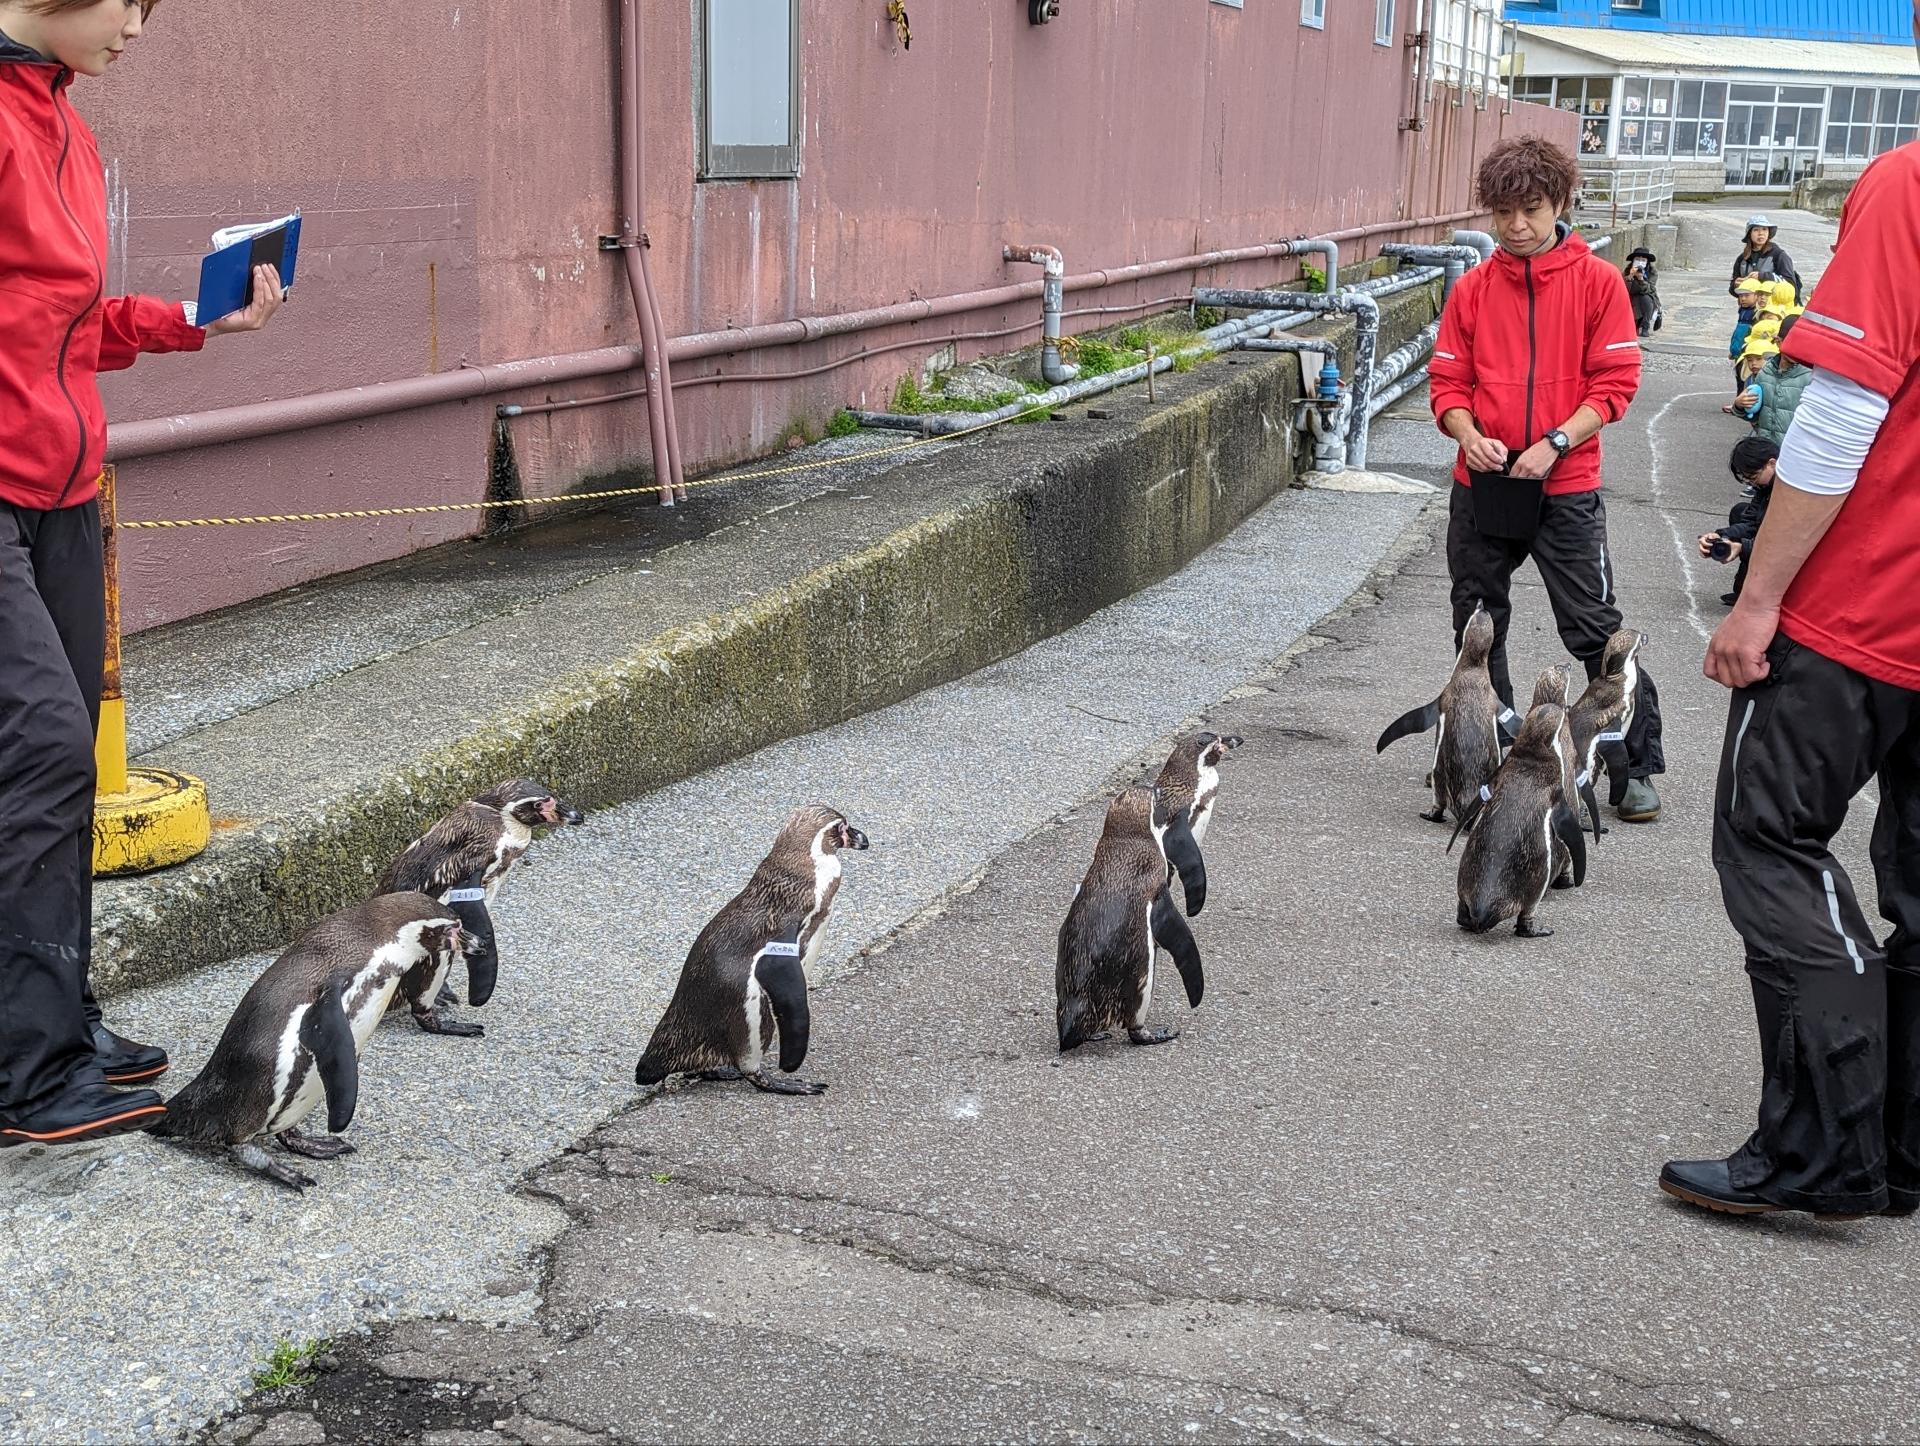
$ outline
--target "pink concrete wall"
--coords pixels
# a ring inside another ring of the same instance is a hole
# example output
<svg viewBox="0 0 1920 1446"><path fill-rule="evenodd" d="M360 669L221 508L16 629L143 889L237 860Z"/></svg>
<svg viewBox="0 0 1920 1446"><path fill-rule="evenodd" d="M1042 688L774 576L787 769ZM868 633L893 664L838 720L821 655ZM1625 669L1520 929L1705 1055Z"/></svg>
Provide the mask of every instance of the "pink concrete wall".
<svg viewBox="0 0 1920 1446"><path fill-rule="evenodd" d="M668 331L683 334L993 286L1036 274L999 257L1010 240L1059 244L1073 272L1463 208L1473 159L1503 133L1537 129L1571 141L1571 118L1543 109L1435 105L1426 133L1402 132L1407 53L1371 43L1372 6L1333 3L1324 33L1299 27L1293 0L1248 0L1244 11L1199 0L1068 0L1054 25L1030 27L1024 0L916 6L913 49L901 51L879 0L803 0L803 171L798 181L695 183L694 0L646 0L647 228ZM537 8L432 0L409 6L331 7L274 30L261 7L236 0L172 0L122 66L76 96L99 132L114 200L115 280L122 288L190 296L206 236L218 223L301 207L306 219L296 298L266 335L219 339L199 358L153 358L104 383L116 419L151 417L632 340L637 334L616 258L596 250L615 215L613 0L543 0ZM121 514L139 518L474 499L484 493L495 398L124 464ZM129 534L123 549L128 627L148 626L474 531L476 514L395 521ZM754 455L796 417L820 421L842 402L879 399L951 333L1008 326L1037 316L1037 304L932 322L918 346L799 382L684 387L677 398L690 468ZM643 404L633 402L511 423L528 488L554 492L591 475L649 463ZM799 369L917 334L907 329L685 366L679 376ZM1181 293L1190 277L1072 296L1070 306L1118 305ZM1292 274L1288 262L1231 268L1209 280L1250 281ZM636 386L633 375L517 400Z"/></svg>

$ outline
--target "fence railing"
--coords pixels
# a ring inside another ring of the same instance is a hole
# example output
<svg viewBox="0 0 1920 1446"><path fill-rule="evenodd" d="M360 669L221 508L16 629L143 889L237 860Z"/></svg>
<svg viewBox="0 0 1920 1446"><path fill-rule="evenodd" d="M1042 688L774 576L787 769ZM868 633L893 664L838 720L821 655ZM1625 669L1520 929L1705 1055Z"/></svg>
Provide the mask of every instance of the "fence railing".
<svg viewBox="0 0 1920 1446"><path fill-rule="evenodd" d="M1674 169L1671 165L1590 171L1585 177L1574 209L1577 219L1614 225L1670 216L1674 207Z"/></svg>

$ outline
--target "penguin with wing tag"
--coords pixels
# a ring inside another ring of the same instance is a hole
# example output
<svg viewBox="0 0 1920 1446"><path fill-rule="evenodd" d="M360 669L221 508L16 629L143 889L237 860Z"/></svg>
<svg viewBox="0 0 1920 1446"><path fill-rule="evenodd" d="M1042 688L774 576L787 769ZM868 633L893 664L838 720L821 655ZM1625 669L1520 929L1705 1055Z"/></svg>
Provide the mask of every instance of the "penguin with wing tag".
<svg viewBox="0 0 1920 1446"><path fill-rule="evenodd" d="M1204 839L1220 791L1219 763L1244 740L1237 736L1203 732L1192 735L1175 748L1160 771L1154 786L1166 806L1169 822L1163 840L1169 863L1180 874L1188 917L1196 916L1204 906L1206 895L1206 874L1199 846Z"/></svg>
<svg viewBox="0 0 1920 1446"><path fill-rule="evenodd" d="M419 890L443 901L460 918L469 938L467 961L469 1003L477 1008L488 1003L497 981L498 959L491 909L506 879L531 845L534 828L581 825L585 815L533 780L513 778L455 809L387 866L376 886L380 893ZM398 996L406 998L416 1022L425 1032L474 1038L484 1034L484 1026L445 1019L440 1006L453 1001L443 968L437 972L424 964L404 981Z"/></svg>
<svg viewBox="0 0 1920 1446"><path fill-rule="evenodd" d="M1596 840L1603 831L1593 784L1602 758L1601 745L1614 745L1616 762L1624 756L1624 740L1633 723L1639 683L1638 655L1647 640L1644 634L1623 628L1610 637L1602 653L1600 668L1571 708L1571 726L1576 754L1576 773L1581 797L1588 810ZM1610 792L1625 789L1625 779L1610 779Z"/></svg>
<svg viewBox="0 0 1920 1446"><path fill-rule="evenodd" d="M1432 822L1444 822L1449 814L1460 820L1499 766L1506 720L1510 717L1494 688L1487 665L1494 641L1494 623L1483 605L1477 606L1462 634L1461 648L1447 684L1436 700L1406 713L1383 730L1376 744L1377 754L1402 737L1437 729L1434 760L1429 782L1434 794L1434 808L1420 816Z"/></svg>
<svg viewBox="0 0 1920 1446"><path fill-rule="evenodd" d="M825 928L842 875L841 851L868 849L870 840L838 812L823 805L809 805L791 815L747 885L710 920L692 944L674 993L635 1069L636 1084L657 1085L676 1072L711 1080L746 1080L765 1093L817 1096L827 1085L791 1077L804 1063L810 1038L809 974L821 951ZM781 1077L766 1073L764 1056L777 1029Z"/></svg>
<svg viewBox="0 0 1920 1446"><path fill-rule="evenodd" d="M1177 817L1156 789L1134 786L1112 800L1091 863L1058 934L1056 966L1056 1016L1060 1052L1108 1038L1114 1028L1124 1027L1133 1045L1162 1044L1178 1037L1178 1030L1147 1028L1158 950L1166 949L1182 976L1190 1008L1200 1005L1204 988L1201 958L1190 930L1172 900L1166 838ZM1183 874L1183 886L1193 900L1196 881Z"/></svg>
<svg viewBox="0 0 1920 1446"><path fill-rule="evenodd" d="M1586 853L1577 812L1569 790L1574 752L1564 709L1548 702L1530 710L1519 731L1512 750L1489 786L1475 817L1458 873L1458 924L1468 932L1483 933L1509 918L1517 918L1516 933L1523 937L1547 937L1554 931L1537 923L1534 916L1549 887L1562 876L1583 884L1586 871Z"/></svg>
<svg viewBox="0 0 1920 1446"><path fill-rule="evenodd" d="M340 1136L355 1116L360 1088L359 1058L404 975L418 966L445 970L461 950L461 923L446 906L420 892L384 895L313 924L248 988L203 1070L168 1102L168 1113L149 1132L187 1143L227 1147L242 1165L297 1191L314 1185L313 1178L273 1160L256 1140L270 1134L290 1153L325 1161L354 1151ZM329 1135L305 1135L298 1128L325 1098Z"/></svg>

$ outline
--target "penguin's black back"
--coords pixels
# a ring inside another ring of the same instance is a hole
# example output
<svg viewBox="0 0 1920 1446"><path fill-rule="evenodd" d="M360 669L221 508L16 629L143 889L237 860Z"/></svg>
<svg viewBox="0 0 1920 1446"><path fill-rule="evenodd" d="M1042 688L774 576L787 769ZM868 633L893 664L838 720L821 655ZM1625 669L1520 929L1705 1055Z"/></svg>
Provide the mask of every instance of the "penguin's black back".
<svg viewBox="0 0 1920 1446"><path fill-rule="evenodd" d="M1088 872L1059 932L1056 961L1057 1022L1062 1043L1132 1022L1140 1004L1146 966L1155 947L1148 919L1153 900L1169 887L1166 859L1146 823L1122 812L1116 800Z"/></svg>

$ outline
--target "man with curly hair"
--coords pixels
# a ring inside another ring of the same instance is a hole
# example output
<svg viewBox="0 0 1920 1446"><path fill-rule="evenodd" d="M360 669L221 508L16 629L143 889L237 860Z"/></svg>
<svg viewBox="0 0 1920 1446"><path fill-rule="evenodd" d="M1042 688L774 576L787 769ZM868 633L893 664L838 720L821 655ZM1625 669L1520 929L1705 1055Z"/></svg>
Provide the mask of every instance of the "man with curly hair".
<svg viewBox="0 0 1920 1446"><path fill-rule="evenodd" d="M1458 442L1447 542L1456 645L1477 604L1485 604L1496 625L1489 670L1512 726L1513 694L1506 653L1512 573L1530 556L1542 577L1562 642L1594 677L1610 636L1621 627L1602 493L1600 430L1623 415L1640 386L1641 358L1634 312L1623 278L1562 221L1579 175L1573 155L1542 137L1520 137L1494 146L1478 167L1476 191L1495 219L1496 254L1457 283L1445 309L1430 368L1432 410L1441 430ZM1662 806L1650 778L1665 771L1657 691L1642 669L1625 738L1604 739L1611 802L1626 822L1652 822Z"/></svg>

